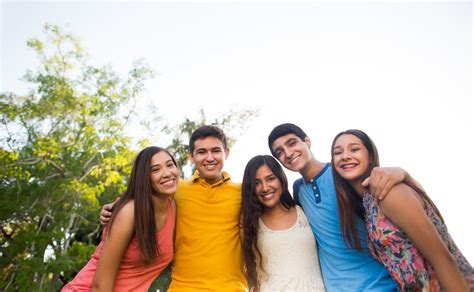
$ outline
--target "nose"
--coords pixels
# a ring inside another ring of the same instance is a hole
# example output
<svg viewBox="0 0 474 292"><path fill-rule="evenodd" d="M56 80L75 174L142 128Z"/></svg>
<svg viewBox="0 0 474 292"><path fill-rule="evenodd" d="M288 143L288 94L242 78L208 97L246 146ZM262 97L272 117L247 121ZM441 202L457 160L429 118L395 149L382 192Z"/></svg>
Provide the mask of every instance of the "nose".
<svg viewBox="0 0 474 292"><path fill-rule="evenodd" d="M349 158L350 156L348 152L347 151L343 151L342 155L342 159L344 159L344 160Z"/></svg>
<svg viewBox="0 0 474 292"><path fill-rule="evenodd" d="M262 182L262 192L265 193L269 190L269 186L268 183L264 182Z"/></svg>
<svg viewBox="0 0 474 292"><path fill-rule="evenodd" d="M288 148L284 147L286 148L283 148L283 151L285 155L285 157L290 158L292 154L292 151Z"/></svg>
<svg viewBox="0 0 474 292"><path fill-rule="evenodd" d="M172 175L172 174L171 170L167 167L164 167L163 170L163 177L168 177Z"/></svg>
<svg viewBox="0 0 474 292"><path fill-rule="evenodd" d="M212 151L207 151L206 154L206 158L205 156L206 161L213 161L214 159L214 157Z"/></svg>

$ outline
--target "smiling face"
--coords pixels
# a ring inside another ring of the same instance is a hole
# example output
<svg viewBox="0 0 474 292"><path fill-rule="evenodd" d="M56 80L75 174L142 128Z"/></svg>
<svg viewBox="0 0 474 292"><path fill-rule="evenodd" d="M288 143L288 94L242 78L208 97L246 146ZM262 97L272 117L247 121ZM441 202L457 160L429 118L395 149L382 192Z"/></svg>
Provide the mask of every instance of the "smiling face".
<svg viewBox="0 0 474 292"><path fill-rule="evenodd" d="M152 156L150 163L150 179L153 193L157 194L172 195L176 192L179 178L179 170L172 159L169 154L164 151L160 151Z"/></svg>
<svg viewBox="0 0 474 292"><path fill-rule="evenodd" d="M255 193L259 201L263 204L264 208L270 209L280 204L280 200L282 193L282 184L278 178L271 170L268 166L264 164L257 169L255 176Z"/></svg>
<svg viewBox="0 0 474 292"><path fill-rule="evenodd" d="M290 170L298 172L302 172L305 167L307 166L311 159L312 155L310 149L311 143L308 137L303 140L294 134L287 134L276 139L272 144L272 152L277 159L281 162L284 167Z"/></svg>
<svg viewBox="0 0 474 292"><path fill-rule="evenodd" d="M223 143L217 137L209 136L204 138L194 141L194 148L193 152L189 156L190 160L193 162L201 177L205 179L208 183L212 184L217 182L222 179L222 171L224 164L224 162L227 158L229 153L229 149L224 149Z"/></svg>
<svg viewBox="0 0 474 292"><path fill-rule="evenodd" d="M337 173L343 178L351 182L362 179L366 173L370 165L369 153L367 149L364 145L361 139L351 134L343 134L336 139L332 151L333 164Z"/></svg>

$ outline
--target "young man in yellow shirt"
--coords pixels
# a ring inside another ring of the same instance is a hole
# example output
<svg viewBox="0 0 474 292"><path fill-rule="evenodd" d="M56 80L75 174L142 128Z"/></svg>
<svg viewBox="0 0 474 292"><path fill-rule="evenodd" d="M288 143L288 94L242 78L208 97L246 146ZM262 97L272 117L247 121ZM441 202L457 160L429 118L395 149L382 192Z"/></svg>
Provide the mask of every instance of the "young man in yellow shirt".
<svg viewBox="0 0 474 292"><path fill-rule="evenodd" d="M189 157L197 169L190 180L180 181L175 197L177 208L175 249L172 272L172 279L168 291L247 291L247 284L243 274L243 258L239 235L239 222L241 207L241 185L232 182L229 175L222 171L225 161L229 154L226 138L222 130L214 126L202 126L193 132L190 138L189 149ZM109 216L112 203L102 208L101 217L102 222Z"/></svg>
<svg viewBox="0 0 474 292"><path fill-rule="evenodd" d="M241 185L232 182L228 174L222 171L229 152L225 135L220 129L214 126L203 126L194 131L190 138L189 149L189 157L197 169L191 179L181 182L175 195L177 208L175 254L172 272L172 280L168 291L243 291L247 289L246 282L242 270L243 261L239 235L239 222L241 206Z"/></svg>

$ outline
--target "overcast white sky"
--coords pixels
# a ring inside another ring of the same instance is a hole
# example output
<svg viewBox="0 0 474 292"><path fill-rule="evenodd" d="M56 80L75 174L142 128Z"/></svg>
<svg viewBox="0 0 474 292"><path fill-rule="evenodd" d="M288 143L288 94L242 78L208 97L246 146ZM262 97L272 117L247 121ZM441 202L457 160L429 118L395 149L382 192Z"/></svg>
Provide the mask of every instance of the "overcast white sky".
<svg viewBox="0 0 474 292"><path fill-rule="evenodd" d="M153 101L163 116L170 122L178 122L185 116L196 117L201 106L212 117L233 108L260 108L261 114L232 149L226 167L236 181L240 181L246 162L255 155L268 153L266 138L271 129L279 123L292 122L301 126L313 140L313 152L319 160L329 161L332 138L340 131L350 128L358 128L368 133L378 146L383 166L402 166L422 183L443 214L453 237L470 262L474 264L474 236L472 230L473 186L473 154L472 35L472 2L453 2L361 2L331 3L326 1L298 3L237 3L75 2L25 2L1 1L1 76L0 91L26 92L27 86L19 81L27 68L34 68L36 61L33 52L26 49L26 39L41 35L42 25L46 22L60 25L80 38L96 64L111 64L117 71L125 73L134 59L143 57L159 75L149 84L145 99ZM290 174L290 181L298 177Z"/></svg>

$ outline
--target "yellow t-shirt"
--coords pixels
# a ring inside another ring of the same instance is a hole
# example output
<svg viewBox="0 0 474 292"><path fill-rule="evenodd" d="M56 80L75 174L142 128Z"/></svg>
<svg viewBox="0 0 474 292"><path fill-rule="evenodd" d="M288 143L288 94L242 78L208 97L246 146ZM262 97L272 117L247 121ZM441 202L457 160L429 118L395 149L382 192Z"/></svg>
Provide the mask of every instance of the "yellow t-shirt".
<svg viewBox="0 0 474 292"><path fill-rule="evenodd" d="M241 207L241 184L232 183L227 173L223 173L223 180L214 184L210 185L195 172L190 181L181 181L175 196L177 208L176 227L175 252L172 273L172 280L168 291L246 291L247 287L242 271L243 259L239 235L239 222Z"/></svg>

